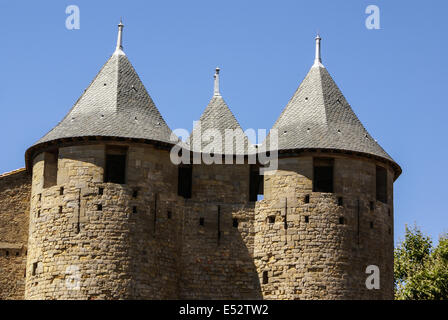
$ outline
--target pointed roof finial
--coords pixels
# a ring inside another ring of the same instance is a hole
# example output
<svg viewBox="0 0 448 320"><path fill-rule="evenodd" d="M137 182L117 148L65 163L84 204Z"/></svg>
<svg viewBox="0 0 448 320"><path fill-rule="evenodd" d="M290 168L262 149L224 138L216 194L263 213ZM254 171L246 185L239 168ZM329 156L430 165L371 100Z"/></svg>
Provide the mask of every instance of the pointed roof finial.
<svg viewBox="0 0 448 320"><path fill-rule="evenodd" d="M318 32L317 35L315 39L316 43L315 54L315 59L313 67L314 66L318 66L323 67L321 57L321 44L320 44L322 39L319 34Z"/></svg>
<svg viewBox="0 0 448 320"><path fill-rule="evenodd" d="M220 96L219 79L219 75L220 69L218 66L215 70L214 81L214 96Z"/></svg>
<svg viewBox="0 0 448 320"><path fill-rule="evenodd" d="M120 22L118 25L118 32L117 43L115 53L119 54L123 54L125 53L121 50L123 49L122 42L122 38L123 28L124 26L122 22L122 20L120 17Z"/></svg>

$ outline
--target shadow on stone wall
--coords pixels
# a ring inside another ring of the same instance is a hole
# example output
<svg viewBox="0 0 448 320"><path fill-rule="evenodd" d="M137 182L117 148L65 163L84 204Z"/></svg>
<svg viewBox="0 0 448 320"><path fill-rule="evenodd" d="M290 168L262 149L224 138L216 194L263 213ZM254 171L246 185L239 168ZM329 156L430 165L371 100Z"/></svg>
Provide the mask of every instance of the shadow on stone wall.
<svg viewBox="0 0 448 320"><path fill-rule="evenodd" d="M180 292L179 299L262 299L259 277L253 259L253 251L254 231L253 226L254 208L243 205L223 205L188 202L185 211L185 218L183 227L182 242Z"/></svg>

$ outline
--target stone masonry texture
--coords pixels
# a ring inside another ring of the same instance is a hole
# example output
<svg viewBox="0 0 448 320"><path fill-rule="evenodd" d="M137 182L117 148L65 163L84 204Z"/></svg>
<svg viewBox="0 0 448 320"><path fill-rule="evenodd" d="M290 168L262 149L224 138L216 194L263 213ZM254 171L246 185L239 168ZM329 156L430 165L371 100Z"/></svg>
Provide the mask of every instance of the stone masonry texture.
<svg viewBox="0 0 448 320"><path fill-rule="evenodd" d="M393 170L389 165L370 158L339 153L307 152L279 159L279 171L264 177L264 199L256 202L249 201L250 164L218 165L193 165L192 198L185 199L177 195L177 167L170 162L169 151L147 144L117 141L62 144L58 146L57 177L52 185L44 187L45 160L53 150L43 150L34 157L31 176L23 169L0 177L0 289L1 299L336 299L393 299ZM126 184L104 183L105 154L107 146L127 147ZM334 193L313 192L313 160L317 158L332 158L334 162ZM388 172L388 203L376 201L375 186L376 166L383 166ZM368 290L365 285L367 265L377 265L380 270L380 290Z"/></svg>
<svg viewBox="0 0 448 320"><path fill-rule="evenodd" d="M23 299L25 288L25 274L28 234L28 223L31 187L31 179L24 169L22 169L0 176L0 299Z"/></svg>

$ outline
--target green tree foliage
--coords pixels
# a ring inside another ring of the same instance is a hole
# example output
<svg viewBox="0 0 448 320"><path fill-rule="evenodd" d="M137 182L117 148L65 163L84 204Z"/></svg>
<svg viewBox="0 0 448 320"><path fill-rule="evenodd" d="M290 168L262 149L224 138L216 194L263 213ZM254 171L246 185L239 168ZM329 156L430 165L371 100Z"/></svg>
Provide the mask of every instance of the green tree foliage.
<svg viewBox="0 0 448 320"><path fill-rule="evenodd" d="M408 228L406 225L405 239L398 246L395 250L394 255L395 298L399 300L433 300L448 299L448 236L446 235L440 237L438 246L434 248L430 237L424 235L418 227Z"/></svg>

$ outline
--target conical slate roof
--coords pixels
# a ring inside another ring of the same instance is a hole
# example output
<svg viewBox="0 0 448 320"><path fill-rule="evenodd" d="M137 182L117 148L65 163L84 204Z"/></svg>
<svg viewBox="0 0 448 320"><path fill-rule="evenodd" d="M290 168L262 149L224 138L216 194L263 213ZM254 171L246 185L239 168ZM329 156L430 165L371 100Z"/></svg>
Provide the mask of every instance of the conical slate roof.
<svg viewBox="0 0 448 320"><path fill-rule="evenodd" d="M379 157L396 163L369 134L355 114L331 76L321 62L320 55L320 39L319 35L316 39L316 60L305 78L275 123L273 129L278 129L278 150L309 149L328 149L358 152ZM267 137L266 144L270 143Z"/></svg>
<svg viewBox="0 0 448 320"><path fill-rule="evenodd" d="M240 125L224 100L219 91L219 68L217 68L215 75L215 86L214 95L201 116L199 122L195 124L193 131L189 139L189 147L191 151L198 152L212 152L215 154L239 154L237 155L247 154L250 144ZM226 133L232 132L236 137L232 139L226 139ZM214 132L219 134L220 139L209 138Z"/></svg>
<svg viewBox="0 0 448 320"><path fill-rule="evenodd" d="M151 140L169 143L171 132L127 57L122 50L121 37L123 26L120 22L117 49L105 64L92 82L62 121L42 138L35 145L63 138L85 137L94 136L128 138Z"/></svg>

